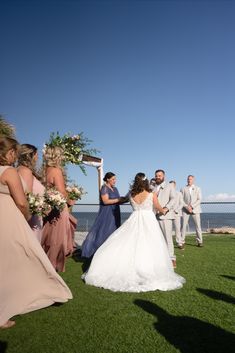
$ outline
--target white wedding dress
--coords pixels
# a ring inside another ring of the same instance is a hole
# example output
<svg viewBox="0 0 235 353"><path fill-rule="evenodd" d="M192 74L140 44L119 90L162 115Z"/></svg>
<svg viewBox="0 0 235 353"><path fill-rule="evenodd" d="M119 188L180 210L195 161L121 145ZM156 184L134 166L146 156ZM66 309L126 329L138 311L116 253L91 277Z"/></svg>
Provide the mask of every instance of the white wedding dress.
<svg viewBox="0 0 235 353"><path fill-rule="evenodd" d="M153 211L153 195L151 192L142 203L138 204L130 197L130 201L133 208L133 212L126 222L119 228L105 241L95 253L88 271L82 276L87 284L105 288L113 291L130 292L141 292L157 290L165 291L180 288L186 280L174 272L166 243L157 220Z"/></svg>

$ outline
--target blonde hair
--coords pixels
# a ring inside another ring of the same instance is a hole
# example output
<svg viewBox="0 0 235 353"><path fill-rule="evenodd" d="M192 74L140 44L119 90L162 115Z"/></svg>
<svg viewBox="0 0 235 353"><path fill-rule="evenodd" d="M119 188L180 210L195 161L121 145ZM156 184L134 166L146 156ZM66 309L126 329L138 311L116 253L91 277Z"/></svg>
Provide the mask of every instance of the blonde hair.
<svg viewBox="0 0 235 353"><path fill-rule="evenodd" d="M64 157L64 149L58 146L47 146L43 154L43 165L42 172L43 182L46 186L46 171L47 167L57 167L61 169L64 177L66 181L66 173L64 169L63 163Z"/></svg>
<svg viewBox="0 0 235 353"><path fill-rule="evenodd" d="M18 141L13 138L2 135L0 135L0 165L8 165L8 160L7 162L6 156L7 152L12 149L18 152L18 149L19 145Z"/></svg>
<svg viewBox="0 0 235 353"><path fill-rule="evenodd" d="M18 166L22 165L23 166L27 167L33 171L34 171L36 163L35 159L34 161L34 156L35 156L37 152L37 148L35 146L28 144L21 144L19 148L18 161Z"/></svg>
<svg viewBox="0 0 235 353"><path fill-rule="evenodd" d="M52 167L62 167L62 163L64 158L64 151L61 147L57 146L53 146L55 147L47 147L45 151L43 156L44 160L44 164L47 168L49 166Z"/></svg>

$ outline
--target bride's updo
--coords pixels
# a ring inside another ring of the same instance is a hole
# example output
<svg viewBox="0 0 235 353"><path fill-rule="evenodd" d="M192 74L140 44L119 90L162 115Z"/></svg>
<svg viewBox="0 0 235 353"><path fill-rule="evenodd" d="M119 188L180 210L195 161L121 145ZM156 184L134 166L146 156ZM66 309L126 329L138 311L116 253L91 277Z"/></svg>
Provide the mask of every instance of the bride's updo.
<svg viewBox="0 0 235 353"><path fill-rule="evenodd" d="M140 193L144 191L151 192L150 185L149 187L149 182L144 173L140 172L138 173L137 173L132 184L130 188L130 193L132 197L133 197Z"/></svg>

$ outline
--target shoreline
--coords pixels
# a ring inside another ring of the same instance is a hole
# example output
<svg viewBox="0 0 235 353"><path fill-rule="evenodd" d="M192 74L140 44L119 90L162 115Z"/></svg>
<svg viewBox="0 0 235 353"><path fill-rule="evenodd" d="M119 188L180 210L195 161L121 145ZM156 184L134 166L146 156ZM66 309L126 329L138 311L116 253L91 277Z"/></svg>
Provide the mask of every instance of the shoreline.
<svg viewBox="0 0 235 353"><path fill-rule="evenodd" d="M231 227L222 227L220 228L215 228L207 229L207 231L205 233L204 231L202 232L204 236L211 235L222 235L220 236L227 235L235 235L235 228ZM81 247L83 242L85 238L88 233L88 231L75 231L74 240L78 248ZM195 236L195 232L190 232L185 235L189 236ZM173 236L174 238L174 234L173 232Z"/></svg>

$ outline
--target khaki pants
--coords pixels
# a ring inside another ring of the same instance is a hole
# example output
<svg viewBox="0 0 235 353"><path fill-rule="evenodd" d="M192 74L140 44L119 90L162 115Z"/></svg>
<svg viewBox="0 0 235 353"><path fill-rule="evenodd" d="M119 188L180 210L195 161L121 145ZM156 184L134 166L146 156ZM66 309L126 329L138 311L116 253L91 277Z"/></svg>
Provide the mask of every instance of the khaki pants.
<svg viewBox="0 0 235 353"><path fill-rule="evenodd" d="M197 243L203 244L201 243L203 242L202 235L201 226L200 213L194 214L188 214L184 212L183 213L183 218L182 231L181 235L183 243L185 243L186 229L189 219L190 215L192 218L195 226L196 234L196 239Z"/></svg>
<svg viewBox="0 0 235 353"><path fill-rule="evenodd" d="M173 224L171 219L161 220L159 219L158 221L161 229L166 241L168 249L171 259L176 259L176 257L174 254L174 247L172 233L172 224Z"/></svg>
<svg viewBox="0 0 235 353"><path fill-rule="evenodd" d="M173 221L173 225L175 230L175 234L176 240L177 245L182 245L184 243L181 236L181 216L177 215L175 219Z"/></svg>

